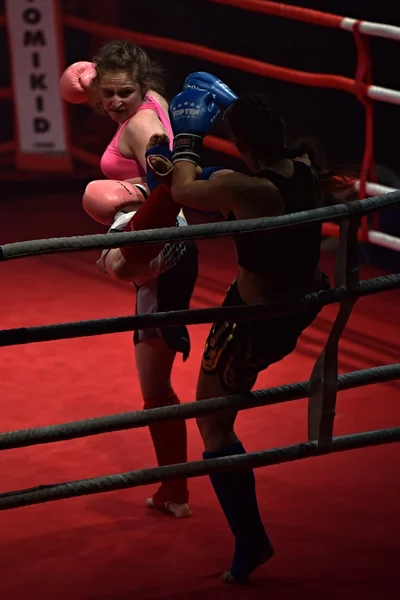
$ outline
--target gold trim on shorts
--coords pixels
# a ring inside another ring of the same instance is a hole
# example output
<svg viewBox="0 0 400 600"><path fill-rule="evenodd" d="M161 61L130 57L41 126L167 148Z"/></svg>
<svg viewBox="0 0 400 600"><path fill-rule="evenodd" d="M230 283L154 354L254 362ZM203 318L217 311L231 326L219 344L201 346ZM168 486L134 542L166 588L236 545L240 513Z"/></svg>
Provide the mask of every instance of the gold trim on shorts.
<svg viewBox="0 0 400 600"><path fill-rule="evenodd" d="M237 324L235 323L224 322L220 324L214 324L212 327L206 342L202 362L202 368L205 372L210 374L215 372L222 354L227 348L233 339Z"/></svg>

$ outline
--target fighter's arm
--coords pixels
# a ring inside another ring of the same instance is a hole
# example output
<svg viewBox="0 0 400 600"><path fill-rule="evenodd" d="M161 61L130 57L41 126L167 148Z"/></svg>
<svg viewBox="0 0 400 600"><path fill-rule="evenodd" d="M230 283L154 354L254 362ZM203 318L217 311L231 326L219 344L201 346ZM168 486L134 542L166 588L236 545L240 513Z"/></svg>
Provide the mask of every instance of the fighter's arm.
<svg viewBox="0 0 400 600"><path fill-rule="evenodd" d="M147 167L146 162L146 150L150 138L155 135L162 135L167 133L163 125L160 121L155 111L150 109L146 109L140 111L131 118L123 133L126 144L130 151L136 158L145 171ZM135 178L126 180L130 183L134 183L145 182L145 177L141 178Z"/></svg>
<svg viewBox="0 0 400 600"><path fill-rule="evenodd" d="M189 162L182 161L175 163L171 190L174 200L180 205L206 211L219 211L225 213L231 211L238 211L244 204L265 202L267 198L275 196L275 188L268 180L255 177L250 177L244 174L232 172L226 172L207 181L195 179L196 166Z"/></svg>

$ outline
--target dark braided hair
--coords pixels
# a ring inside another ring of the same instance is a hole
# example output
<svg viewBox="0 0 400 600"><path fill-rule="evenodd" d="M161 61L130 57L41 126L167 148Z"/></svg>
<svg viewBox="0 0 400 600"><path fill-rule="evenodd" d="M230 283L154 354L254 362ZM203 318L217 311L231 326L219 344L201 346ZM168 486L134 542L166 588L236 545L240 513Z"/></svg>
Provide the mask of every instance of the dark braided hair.
<svg viewBox="0 0 400 600"><path fill-rule="evenodd" d="M319 205L334 203L333 194L349 191L355 191L355 181L358 177L357 169L339 165L329 169L324 169L317 157L315 145L309 140L301 141L291 147L285 145L285 124L283 118L272 106L266 95L257 93L248 93L239 97L226 112L224 119L227 123L239 149L243 143L253 157L266 160L271 162L286 158L293 159L308 155L318 188Z"/></svg>

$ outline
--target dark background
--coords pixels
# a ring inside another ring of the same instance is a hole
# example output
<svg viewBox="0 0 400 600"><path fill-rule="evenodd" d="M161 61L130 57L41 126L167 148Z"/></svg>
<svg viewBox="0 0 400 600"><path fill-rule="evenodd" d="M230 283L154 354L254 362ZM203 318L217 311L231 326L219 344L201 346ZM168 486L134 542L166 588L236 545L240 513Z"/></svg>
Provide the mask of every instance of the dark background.
<svg viewBox="0 0 400 600"><path fill-rule="evenodd" d="M355 77L356 53L352 34L238 9L198 0L176 0L172 2L148 1L140 8L140 18L136 17L130 0L122 0L120 12L123 23L135 30L187 41L278 65L311 72L329 73ZM364 109L356 98L344 92L305 87L273 80L198 60L165 53L151 52L166 69L169 77L169 91L171 95L177 92L187 74L194 70L207 70L219 76L238 93L251 90L270 92L286 117L289 132L294 136L306 134L313 135L320 140L331 162L360 162L364 145ZM369 3L356 0L345 2L341 0L304 0L293 4L355 18L400 25L399 10L379 2ZM391 151L391 141L400 136L400 112L398 107L389 104L375 103L376 128L376 160L398 170L398 154ZM399 87L400 44L393 41L370 38L374 72L374 84L395 89Z"/></svg>
<svg viewBox="0 0 400 600"><path fill-rule="evenodd" d="M357 58L355 42L351 33L220 5L204 0L113 0L60 0L62 13L130 30L189 42L286 67L317 73L329 73L354 78ZM165 70L168 98L172 97L181 90L183 81L189 73L198 70L210 71L222 79L238 94L247 91L267 91L286 119L289 141L299 136L308 136L316 139L330 166L341 162L360 166L364 149L365 117L363 104L353 95L341 91L308 87L274 80L190 57L144 48ZM400 106L375 101L375 158L378 165L378 182L400 189L400 172L398 142L400 138ZM69 105L68 110L72 143L100 157L109 142L116 126L107 118L93 113L89 107ZM296 5L349 17L400 26L400 8L386 0L370 3L359 0L299 0ZM400 42L370 37L374 84L400 90ZM81 60L90 60L104 42L109 41L64 26L65 65ZM102 177L100 171L74 160L74 173L64 176L64 187L81 193L86 181ZM11 101L0 101L2 116L0 123L0 142L13 139L13 118ZM1 55L0 86L10 86L10 78L6 29L0 27L0 49ZM382 230L400 236L400 207L383 211L380 217ZM3 198L26 192L26 175L15 173L9 182L0 184ZM206 149L203 164L219 164L238 169L244 169L242 162ZM0 158L0 172L12 173L12 159ZM43 174L38 183L30 189L30 193L41 193ZM219 123L213 133L222 137L229 135ZM52 184L52 176L47 176L47 191L57 190L57 184ZM391 251L375 248L372 252L383 256L394 255ZM0 14L4 13L4 1L0 0ZM389 266L386 259L378 264Z"/></svg>
<svg viewBox="0 0 400 600"><path fill-rule="evenodd" d="M340 31L246 11L201 0L146 0L142 2L122 0L112 2L112 14L100 0L62 0L61 5L64 13L118 25L126 29L190 42L275 64L311 72L330 73L354 78L356 62L355 44L351 33ZM360 163L364 146L364 108L357 99L346 92L306 87L268 79L192 58L148 49L149 53L164 67L169 98L180 91L184 79L193 70L209 71L220 77L238 93L246 91L269 91L287 119L289 136L310 135L319 140L331 163L342 162ZM370 3L354 0L350 3L343 0L297 0L296 5L356 18L400 26L400 9L386 1ZM376 161L396 171L400 170L396 140L400 138L400 107L384 103L375 102L375 139ZM400 43L371 37L374 84L400 90L399 66L400 62ZM80 145L101 153L114 126L97 116L96 126L87 124L94 119L85 108L71 107L73 129L79 119ZM104 40L91 38L88 34L65 28L66 64L81 60L90 60L98 47ZM0 28L0 49L1 55L0 86L10 85L6 30ZM10 101L1 101L2 114L0 140L12 139L12 109ZM222 159L210 153L207 158L213 161ZM0 0L0 12L4 13L4 1ZM220 128L216 133L225 134Z"/></svg>

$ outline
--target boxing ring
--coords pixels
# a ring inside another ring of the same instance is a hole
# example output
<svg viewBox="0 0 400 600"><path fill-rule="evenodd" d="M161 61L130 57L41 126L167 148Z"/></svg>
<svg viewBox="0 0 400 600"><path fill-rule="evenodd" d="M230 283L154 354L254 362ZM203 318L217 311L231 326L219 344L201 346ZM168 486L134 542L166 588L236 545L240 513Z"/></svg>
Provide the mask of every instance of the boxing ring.
<svg viewBox="0 0 400 600"><path fill-rule="evenodd" d="M79 31L107 38L117 38L126 40L144 47L192 57L257 75L305 86L341 90L355 96L365 108L365 146L359 184L359 193L361 198L391 192L393 188L375 183L374 142L374 101L400 105L400 91L379 86L372 84L372 64L369 46L369 37L378 37L400 42L400 27L354 19L304 8L262 0L207 0L216 4L230 6L266 15L275 16L319 26L347 31L353 36L357 55L356 77L352 79L338 75L310 73L283 67L185 42L141 33L93 22L70 15L62 15L62 25ZM379 230L378 218L376 214L371 225L366 218L362 220L359 236L359 240L400 252L400 239ZM237 152L231 142L210 135L205 138L205 146L215 151L237 157ZM98 167L100 158L81 148L74 146L70 149L72 156L93 167ZM338 228L332 222L325 222L323 228L324 235L338 236ZM16 142L8 142L0 145L0 155L4 155L15 149ZM11 99L13 93L11 88L1 88L0 99ZM0 15L0 25L5 25L5 17Z"/></svg>
<svg viewBox="0 0 400 600"><path fill-rule="evenodd" d="M191 419L230 407L245 410L308 398L308 439L304 442L236 456L126 472L38 486L0 493L0 511L65 499L143 486L182 476L197 478L219 470L245 466L257 468L368 447L400 442L400 427L390 427L334 437L337 396L341 391L400 379L400 362L339 374L338 369L339 342L356 303L360 298L400 289L400 274L385 275L363 280L359 275L358 243L365 242L400 251L400 239L378 230L377 211L400 204L400 192L374 183L373 136L373 101L400 104L400 92L373 85L366 36L379 36L400 41L400 28L376 24L260 0L209 0L214 2L329 27L344 29L354 36L359 60L356 78L352 80L340 76L309 74L186 43L92 23L73 16L63 16L64 25L93 34L125 39L146 47L184 54L257 74L305 85L341 89L357 96L365 110L366 142L359 188L361 200L280 217L223 223L213 223L130 233L100 234L7 243L0 246L0 262L36 257L166 241L199 240L230 236L234 233L299 227L310 222L322 222L324 234L339 237L334 285L331 289L307 295L299 301L253 306L196 309L139 316L124 316L0 330L0 347L7 347L84 337L101 336L147 328L213 323L218 318L233 320L288 314L296 310L337 304L339 308L326 341L315 363L309 380L255 391L249 394L217 398L196 403L188 402L178 406L123 413L53 425L21 429L0 433L0 451L65 441L108 433L146 427L151 423L179 419ZM215 151L236 155L233 146L226 141L208 135L204 144ZM91 165L97 165L99 158L73 147L73 154ZM2 89L0 97L5 99L12 91ZM0 148L1 152L11 149L9 144Z"/></svg>
<svg viewBox="0 0 400 600"><path fill-rule="evenodd" d="M310 380L279 388L257 391L247 395L237 395L177 406L152 409L145 412L119 415L62 425L0 434L0 450L12 449L30 445L53 442L125 429L143 427L158 421L196 417L232 406L240 410L309 397L309 441L296 446L274 449L241 457L221 458L120 474L91 480L84 480L0 494L0 510L13 508L65 498L144 485L183 475L190 477L205 475L222 468L238 466L260 467L328 453L400 441L400 427L333 438L336 396L338 391L362 385L393 380L400 378L400 364L389 365L338 376L338 344L357 297L400 288L400 273L359 282L357 250L358 230L362 218L375 211L400 202L400 190L385 195L275 218L189 226L184 229L174 228L129 233L103 234L64 239L37 240L7 244L0 247L1 261L10 260L39 254L118 247L174 240L200 239L231 235L237 232L248 232L296 227L305 223L332 220L340 223L340 244L338 252L337 275L334 288L307 295L297 302L238 307L178 311L92 321L60 324L0 331L0 347L85 336L102 335L139 329L211 323L218 319L235 320L289 314L294 311L338 302L340 308L327 342L314 367Z"/></svg>

